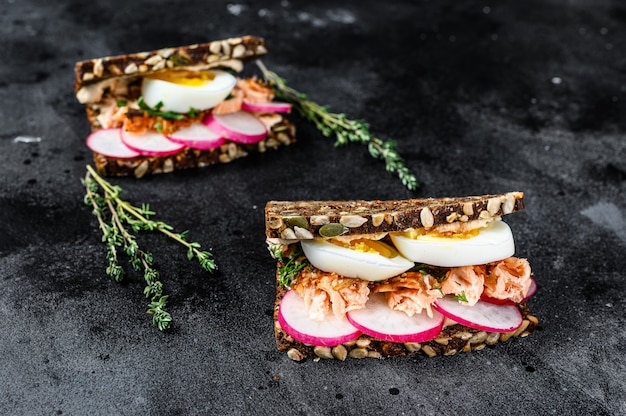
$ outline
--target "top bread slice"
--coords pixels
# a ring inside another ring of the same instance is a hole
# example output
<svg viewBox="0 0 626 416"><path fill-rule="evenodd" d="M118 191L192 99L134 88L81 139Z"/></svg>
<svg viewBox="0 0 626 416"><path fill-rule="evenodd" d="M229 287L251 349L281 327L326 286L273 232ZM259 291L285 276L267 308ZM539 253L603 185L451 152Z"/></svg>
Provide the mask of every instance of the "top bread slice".
<svg viewBox="0 0 626 416"><path fill-rule="evenodd" d="M379 200L369 201L360 200L342 201L270 201L265 205L266 237L287 240L297 240L324 237L333 237L337 235L358 235L391 232L400 232L422 228L431 228L439 225L483 219L490 219L524 209L524 192L509 192L509 193L453 198L432 198L383 201Z"/></svg>
<svg viewBox="0 0 626 416"><path fill-rule="evenodd" d="M78 101L84 104L94 103L102 99L102 93L113 86L117 87L114 81L124 80L128 83L133 80L160 71L171 69L192 69L196 70L212 68L223 66L229 67L239 72L242 68L244 63L267 53L267 48L263 39L251 36L246 36L204 43L115 56L111 56L81 61L75 64L75 79L74 88ZM124 92L116 90L116 95Z"/></svg>

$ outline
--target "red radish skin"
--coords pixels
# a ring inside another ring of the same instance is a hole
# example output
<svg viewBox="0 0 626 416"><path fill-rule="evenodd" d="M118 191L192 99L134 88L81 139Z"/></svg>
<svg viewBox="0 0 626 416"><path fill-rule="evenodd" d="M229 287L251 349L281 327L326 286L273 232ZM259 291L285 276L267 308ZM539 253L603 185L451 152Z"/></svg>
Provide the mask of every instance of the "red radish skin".
<svg viewBox="0 0 626 416"><path fill-rule="evenodd" d="M288 103L284 102L276 102L254 103L244 102L242 104L242 110L254 112L265 113L288 113L292 110L292 105Z"/></svg>
<svg viewBox="0 0 626 416"><path fill-rule="evenodd" d="M180 129L166 137L172 141L184 145L188 147L200 150L208 150L216 148L226 143L226 139L203 124L201 123L195 123L189 126Z"/></svg>
<svg viewBox="0 0 626 416"><path fill-rule="evenodd" d="M348 312L347 317L350 323L362 332L375 338L396 343L413 342L426 342L440 334L444 321L444 316L437 311L433 311L433 318L429 317L425 311L410 317L404 312L393 310L387 305L384 294L377 293L370 296L364 308Z"/></svg>
<svg viewBox="0 0 626 416"><path fill-rule="evenodd" d="M297 341L306 344L317 346L335 346L355 339L362 335L360 331L353 327L345 317L339 318L333 315L329 315L322 321L316 321L309 318L302 297L292 290L288 290L281 300L277 316L277 320L285 332Z"/></svg>
<svg viewBox="0 0 626 416"><path fill-rule="evenodd" d="M122 159L138 157L140 154L127 146L122 142L120 133L121 129L117 128L113 128L111 129L101 129L94 132L87 137L86 142L87 147L93 151L108 157L118 158Z"/></svg>
<svg viewBox="0 0 626 416"><path fill-rule="evenodd" d="M204 124L212 130L231 141L243 144L253 144L259 142L267 136L267 129L264 123L257 117L249 112L241 111L222 114L211 114L204 120Z"/></svg>
<svg viewBox="0 0 626 416"><path fill-rule="evenodd" d="M523 319L521 312L517 306L505 305L496 305L485 302L479 300L475 305L470 306L458 301L449 295L435 301L433 305L439 312L448 318L458 323L475 329L493 332L508 332L513 331L521 326Z"/></svg>
<svg viewBox="0 0 626 416"><path fill-rule="evenodd" d="M482 300L485 302L497 305L516 305L521 304L525 302L529 299L535 294L537 290L537 286L535 280L531 278L531 284L528 292L524 298L518 303L515 302L509 299L500 299L487 296L483 293L480 298Z"/></svg>
<svg viewBox="0 0 626 416"><path fill-rule="evenodd" d="M155 131L151 131L140 134L129 132L121 129L121 138L123 143L130 148L144 156L166 156L175 154L180 152L186 146L172 141L162 134Z"/></svg>

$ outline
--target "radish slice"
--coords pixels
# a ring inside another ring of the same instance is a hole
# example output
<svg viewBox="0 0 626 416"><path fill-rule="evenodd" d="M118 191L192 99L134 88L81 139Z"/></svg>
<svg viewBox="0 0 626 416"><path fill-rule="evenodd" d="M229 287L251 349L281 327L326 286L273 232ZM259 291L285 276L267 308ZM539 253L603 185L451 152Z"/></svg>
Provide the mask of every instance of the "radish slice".
<svg viewBox="0 0 626 416"><path fill-rule="evenodd" d="M424 342L433 339L441 332L445 317L437 311L433 311L433 318L429 317L425 311L410 317L406 313L389 308L386 302L384 294L377 293L370 296L363 309L354 310L347 313L347 318L352 325L366 334L382 340L401 343L408 342Z"/></svg>
<svg viewBox="0 0 626 416"><path fill-rule="evenodd" d="M292 290L290 290L285 293L280 303L277 317L279 323L284 331L296 340L305 344L320 346L335 346L348 341L358 338L362 333L351 325L346 317L339 318L334 315L326 316L323 321L316 321L309 318L302 297Z"/></svg>
<svg viewBox="0 0 626 416"><path fill-rule="evenodd" d="M531 278L531 284L528 292L524 298L518 303L515 302L509 299L501 299L490 297L484 294L485 293L481 294L480 299L485 302L497 305L515 305L520 304L525 302L529 299L536 293L537 287L535 280Z"/></svg>
<svg viewBox="0 0 626 416"><path fill-rule="evenodd" d="M121 129L117 128L112 128L110 129L101 129L94 132L87 137L86 142L87 147L93 151L108 157L119 158L131 158L140 156L139 153L131 149L122 142L120 134Z"/></svg>
<svg viewBox="0 0 626 416"><path fill-rule="evenodd" d="M258 142L267 136L267 129L264 123L251 113L243 111L221 114L211 114L205 119L204 124L215 132L232 141L244 144L252 144Z"/></svg>
<svg viewBox="0 0 626 416"><path fill-rule="evenodd" d="M139 134L126 131L121 128L121 140L128 147L144 156L165 156L175 154L181 151L185 146L170 140L162 134L155 131L151 131Z"/></svg>
<svg viewBox="0 0 626 416"><path fill-rule="evenodd" d="M505 305L496 305L485 302L479 300L475 305L469 306L462 303L450 296L446 296L437 300L433 305L437 310L445 316L458 323L472 328L492 332L508 332L513 331L521 326L523 319L520 311L517 306Z"/></svg>
<svg viewBox="0 0 626 416"><path fill-rule="evenodd" d="M201 123L195 123L189 126L179 129L171 135L167 136L168 139L176 143L182 144L188 147L201 150L208 150L216 148L220 146L226 142L226 139L203 124Z"/></svg>
<svg viewBox="0 0 626 416"><path fill-rule="evenodd" d="M250 103L244 101L242 104L242 110L255 112L270 113L287 113L291 111L292 107L291 103L281 102Z"/></svg>

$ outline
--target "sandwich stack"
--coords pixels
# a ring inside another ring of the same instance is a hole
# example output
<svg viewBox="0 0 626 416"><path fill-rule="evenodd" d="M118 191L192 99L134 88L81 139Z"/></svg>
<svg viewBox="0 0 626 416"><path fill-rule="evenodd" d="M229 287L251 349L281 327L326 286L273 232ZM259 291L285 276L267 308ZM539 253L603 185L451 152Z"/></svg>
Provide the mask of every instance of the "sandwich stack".
<svg viewBox="0 0 626 416"><path fill-rule="evenodd" d="M271 254L277 261L274 325L277 347L297 362L308 357L317 359L376 358L423 354L430 357L473 351L517 337L525 337L537 329L538 321L529 311L526 301L535 293L536 285L529 263L525 258L515 257L515 245L511 230L501 217L524 209L523 192L512 192L503 194L450 198L437 198L382 201L269 201L265 207L266 239Z"/></svg>
<svg viewBox="0 0 626 416"><path fill-rule="evenodd" d="M295 139L295 127L283 116L291 110L291 105L274 101L274 90L256 77L242 78L238 76L246 63L268 53L263 38L245 36L205 43L87 60L75 63L75 93L79 102L84 104L92 133L85 142L93 152L95 165L99 173L107 176L146 175L229 162L254 152L291 144Z"/></svg>

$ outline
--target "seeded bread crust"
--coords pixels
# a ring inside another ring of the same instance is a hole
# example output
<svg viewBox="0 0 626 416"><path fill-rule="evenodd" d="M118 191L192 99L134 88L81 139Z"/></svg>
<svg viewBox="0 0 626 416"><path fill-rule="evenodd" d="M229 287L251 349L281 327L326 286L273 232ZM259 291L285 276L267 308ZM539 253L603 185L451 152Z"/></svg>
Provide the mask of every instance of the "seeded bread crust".
<svg viewBox="0 0 626 416"><path fill-rule="evenodd" d="M469 352L474 351L505 342L512 338L529 336L538 326L538 319L530 313L526 304L518 305L523 317L523 323L517 330L505 333L489 332L470 328L456 323L445 327L437 337L427 342L419 343L395 343L374 338L367 335L362 335L355 340L335 346L327 347L306 345L295 340L283 331L277 318L280 302L287 289L279 284L277 272L277 291L274 309L274 326L277 348L281 351L286 352L289 358L295 361L301 361L308 358L319 359L337 359L343 361L349 358L386 358L416 355L423 355L430 357L455 355L460 352Z"/></svg>
<svg viewBox="0 0 626 416"><path fill-rule="evenodd" d="M192 67L198 67L204 65L214 65L234 59L244 62L266 54L267 50L264 39L251 36L245 36L206 43L190 45L172 48L165 48L151 51L86 60L76 63L75 68L75 90L77 94L82 87L112 78L142 76L165 69Z"/></svg>
<svg viewBox="0 0 626 416"><path fill-rule="evenodd" d="M270 201L265 205L266 237L287 240L298 240L329 236L322 227L332 224L337 224L344 227L336 227L348 235L369 234L424 228L430 228L437 225L497 217L524 209L524 192L511 192L500 194L493 194L455 198L433 198L383 201L379 200L371 201L356 200L350 201Z"/></svg>

